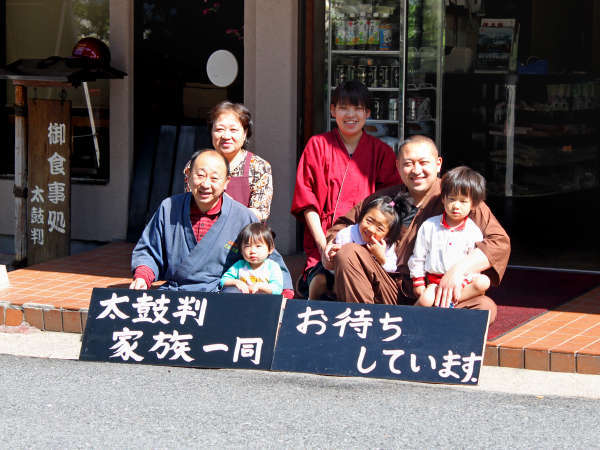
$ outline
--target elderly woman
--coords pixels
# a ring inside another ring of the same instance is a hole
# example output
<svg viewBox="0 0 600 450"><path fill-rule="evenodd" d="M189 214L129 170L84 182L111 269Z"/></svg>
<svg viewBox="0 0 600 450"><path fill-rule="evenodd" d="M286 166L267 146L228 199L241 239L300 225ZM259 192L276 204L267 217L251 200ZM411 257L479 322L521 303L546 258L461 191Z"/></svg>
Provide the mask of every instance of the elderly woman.
<svg viewBox="0 0 600 450"><path fill-rule="evenodd" d="M261 221L266 221L269 217L273 191L271 166L268 162L247 150L248 139L252 136L252 123L250 111L242 104L223 101L215 106L210 113L211 132L213 147L217 150L221 151L229 163L231 178L226 193L236 200L249 208L257 217ZM188 181L189 167L189 162L184 171L185 177L186 191L189 191Z"/></svg>

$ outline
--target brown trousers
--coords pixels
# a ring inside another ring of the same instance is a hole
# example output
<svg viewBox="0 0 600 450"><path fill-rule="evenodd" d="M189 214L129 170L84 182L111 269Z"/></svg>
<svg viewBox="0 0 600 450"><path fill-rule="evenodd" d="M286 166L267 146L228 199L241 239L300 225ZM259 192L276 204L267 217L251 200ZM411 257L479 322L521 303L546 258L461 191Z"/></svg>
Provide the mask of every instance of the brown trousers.
<svg viewBox="0 0 600 450"><path fill-rule="evenodd" d="M336 256L335 283L334 289L338 300L356 303L371 303L401 305L412 305L417 300L413 296L403 292L399 289L397 281L392 278L372 256L366 248L357 244L346 244L338 252ZM455 308L462 308L484 310L488 310L490 314L490 324L494 322L497 312L497 307L493 300L486 296L478 296L458 303Z"/></svg>

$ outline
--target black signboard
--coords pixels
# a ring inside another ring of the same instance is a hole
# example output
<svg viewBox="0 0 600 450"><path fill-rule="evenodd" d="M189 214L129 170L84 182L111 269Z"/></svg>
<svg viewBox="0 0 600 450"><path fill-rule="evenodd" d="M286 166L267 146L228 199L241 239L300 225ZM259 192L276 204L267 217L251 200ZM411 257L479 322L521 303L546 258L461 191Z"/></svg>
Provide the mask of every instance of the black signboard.
<svg viewBox="0 0 600 450"><path fill-rule="evenodd" d="M112 289L94 288L92 295L87 322L80 355L80 360L155 364L177 366L231 368L270 369L282 300L282 296L266 295L252 295L251 300L247 295L159 290L138 291L125 289Z"/></svg>
<svg viewBox="0 0 600 450"><path fill-rule="evenodd" d="M400 379L404 380L458 384L477 384L482 360L489 312L459 309L427 308L408 306L374 305L316 301L287 301L277 342L272 369L334 375Z"/></svg>

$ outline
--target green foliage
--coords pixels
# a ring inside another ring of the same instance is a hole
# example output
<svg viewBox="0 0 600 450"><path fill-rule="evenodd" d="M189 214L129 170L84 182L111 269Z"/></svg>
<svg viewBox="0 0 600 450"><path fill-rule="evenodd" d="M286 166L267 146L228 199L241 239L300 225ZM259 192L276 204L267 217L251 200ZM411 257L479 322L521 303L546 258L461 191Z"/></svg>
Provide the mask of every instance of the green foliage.
<svg viewBox="0 0 600 450"><path fill-rule="evenodd" d="M96 37L109 44L109 0L72 0L72 12L75 28L79 30L79 34L78 39L84 37Z"/></svg>

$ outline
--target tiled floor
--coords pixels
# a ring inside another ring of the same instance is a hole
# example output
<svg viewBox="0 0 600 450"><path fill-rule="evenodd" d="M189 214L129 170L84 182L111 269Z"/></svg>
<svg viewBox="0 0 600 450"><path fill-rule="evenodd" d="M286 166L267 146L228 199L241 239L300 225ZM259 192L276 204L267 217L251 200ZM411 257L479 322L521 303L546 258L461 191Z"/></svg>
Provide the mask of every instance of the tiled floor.
<svg viewBox="0 0 600 450"><path fill-rule="evenodd" d="M10 287L0 290L0 325L18 325L24 320L36 327L53 331L82 332L87 318L87 310L93 287L128 287L130 280L130 259L132 243L113 243L88 252L9 272ZM550 311L487 343L485 359L485 364L529 369L600 374L600 286L554 310ZM285 258L292 273L299 273L303 259L296 255Z"/></svg>
<svg viewBox="0 0 600 450"><path fill-rule="evenodd" d="M563 372L571 372L600 374L600 286L561 306L542 315L487 343L486 363L491 365Z"/></svg>

